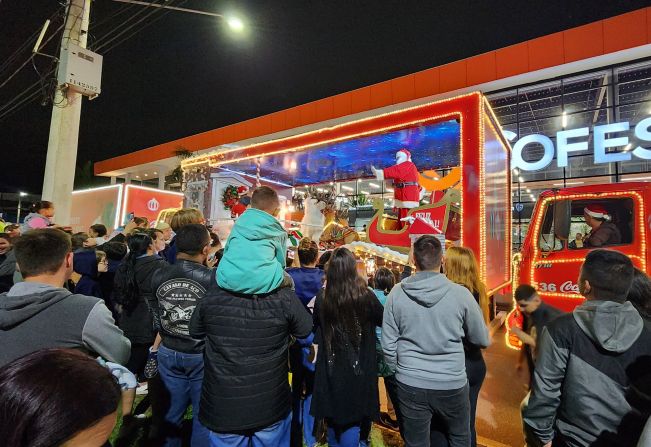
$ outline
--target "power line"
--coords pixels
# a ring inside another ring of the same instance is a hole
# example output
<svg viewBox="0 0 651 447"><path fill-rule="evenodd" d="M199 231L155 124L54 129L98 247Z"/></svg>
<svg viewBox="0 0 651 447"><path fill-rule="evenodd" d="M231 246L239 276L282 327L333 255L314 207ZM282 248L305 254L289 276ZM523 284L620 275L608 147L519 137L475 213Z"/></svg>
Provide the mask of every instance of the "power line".
<svg viewBox="0 0 651 447"><path fill-rule="evenodd" d="M0 74L8 68L18 57L26 48L30 48L30 45L35 42L37 37L41 31L42 27L40 27L16 50L6 59L0 67ZM48 20L52 21L61 13L61 9L58 9Z"/></svg>
<svg viewBox="0 0 651 447"><path fill-rule="evenodd" d="M141 27L137 28L123 39L110 46L103 51L103 54L105 54L129 39L139 32L150 26L171 12L171 10L165 10L164 12L149 21ZM182 3L177 3L180 5L185 3L185 1L180 2Z"/></svg>
<svg viewBox="0 0 651 447"><path fill-rule="evenodd" d="M41 81L39 80L22 91L0 109L0 123L9 116L19 110L26 105L30 103L39 96L40 90L39 85ZM45 76L48 76L52 72L48 72Z"/></svg>
<svg viewBox="0 0 651 447"><path fill-rule="evenodd" d="M99 38L99 45L96 50L98 52L105 48L110 44L130 30L148 18L157 13L160 8L153 8L153 10L145 15L135 22L125 27L116 34L107 39L106 36L102 36L105 38ZM161 4L169 4L174 0L162 0ZM126 38L118 42L120 43L125 42ZM158 2L156 1L151 4L157 4Z"/></svg>
<svg viewBox="0 0 651 447"><path fill-rule="evenodd" d="M4 87L10 80L14 77L31 61L34 56L35 55L31 54L30 57L21 64L5 81L0 84L0 88ZM43 45L47 44L53 38L64 28L65 24L63 24L41 45Z"/></svg>

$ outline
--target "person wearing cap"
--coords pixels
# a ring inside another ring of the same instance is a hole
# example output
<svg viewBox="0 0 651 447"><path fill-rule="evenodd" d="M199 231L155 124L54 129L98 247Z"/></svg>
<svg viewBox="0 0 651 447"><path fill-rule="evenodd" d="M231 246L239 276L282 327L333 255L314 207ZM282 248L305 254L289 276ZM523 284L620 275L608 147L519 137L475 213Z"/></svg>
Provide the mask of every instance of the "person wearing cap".
<svg viewBox="0 0 651 447"><path fill-rule="evenodd" d="M611 222L612 217L607 210L602 206L595 203L584 208L584 216L586 223L591 229L590 233L583 239L583 247L600 247L609 245L613 245L621 243L621 234L616 225Z"/></svg>
<svg viewBox="0 0 651 447"><path fill-rule="evenodd" d="M403 223L402 219L406 218L410 209L420 206L421 192L421 188L418 182L419 178L419 173L417 167L411 160L411 154L407 149L403 148L396 153L396 165L383 169L377 169L373 166L370 167L377 180L382 181L390 179L394 181L394 205L398 210L398 216L401 228Z"/></svg>

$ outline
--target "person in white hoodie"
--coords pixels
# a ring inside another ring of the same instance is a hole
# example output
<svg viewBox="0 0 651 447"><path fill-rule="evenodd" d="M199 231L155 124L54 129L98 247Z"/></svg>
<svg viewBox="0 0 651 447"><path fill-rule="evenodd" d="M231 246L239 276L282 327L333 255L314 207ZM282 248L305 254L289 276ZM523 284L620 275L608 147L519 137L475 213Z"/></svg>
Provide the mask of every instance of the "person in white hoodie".
<svg viewBox="0 0 651 447"><path fill-rule="evenodd" d="M385 305L381 342L387 364L395 373L399 406L403 422L403 436L406 446L430 446L430 429L434 427L446 433L450 447L467 447L471 444L469 389L466 373L463 340L483 348L490 344L489 334L479 306L468 289L452 282L440 273L442 257L442 248L438 238L427 235L419 238L413 245L413 258L417 272L393 288Z"/></svg>

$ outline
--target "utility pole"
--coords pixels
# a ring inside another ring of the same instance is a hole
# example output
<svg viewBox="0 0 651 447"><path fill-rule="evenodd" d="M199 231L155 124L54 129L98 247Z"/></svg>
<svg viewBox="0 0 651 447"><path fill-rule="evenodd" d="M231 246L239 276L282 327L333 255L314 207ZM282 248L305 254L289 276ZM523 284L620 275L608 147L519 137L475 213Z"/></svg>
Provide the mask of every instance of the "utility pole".
<svg viewBox="0 0 651 447"><path fill-rule="evenodd" d="M53 104L42 198L53 202L56 208L55 220L57 224L68 225L71 211L71 201L75 174L82 98L82 94L57 86ZM61 52L72 42L86 49L88 32L91 0L68 0L66 21L61 44Z"/></svg>

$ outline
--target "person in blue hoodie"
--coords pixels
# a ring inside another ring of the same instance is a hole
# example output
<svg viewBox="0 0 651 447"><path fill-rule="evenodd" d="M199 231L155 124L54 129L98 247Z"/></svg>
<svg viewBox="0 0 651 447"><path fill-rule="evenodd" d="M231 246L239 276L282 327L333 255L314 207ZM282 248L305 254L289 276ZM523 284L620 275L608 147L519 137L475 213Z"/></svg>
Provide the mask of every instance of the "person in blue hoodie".
<svg viewBox="0 0 651 447"><path fill-rule="evenodd" d="M310 358L313 337L300 340L290 347L290 366L292 373L292 418L290 447L299 447L303 446L303 438L308 447L316 445L317 441L313 433L314 429L314 418L309 413L314 385L314 375L315 367ZM324 278L324 271L316 267L318 259L318 246L312 239L305 237L300 240L297 250L300 266L287 269L288 273L294 282L296 294L304 306L311 312L314 306L314 300L319 291L323 288Z"/></svg>
<svg viewBox="0 0 651 447"><path fill-rule="evenodd" d="M102 290L100 285L99 278L100 274L108 271L108 261L105 253L101 251L89 250L80 250L75 253L73 260L74 271L81 275L81 277L75 286L74 293L101 298L103 298Z"/></svg>
<svg viewBox="0 0 651 447"><path fill-rule="evenodd" d="M280 211L280 203L277 193L268 186L260 186L253 191L251 202L251 208L247 209L236 221L227 241L217 273L217 283L221 288L232 292L244 294L263 294L272 292L280 288L293 285L291 278L285 271L287 243L287 233L277 218Z"/></svg>

